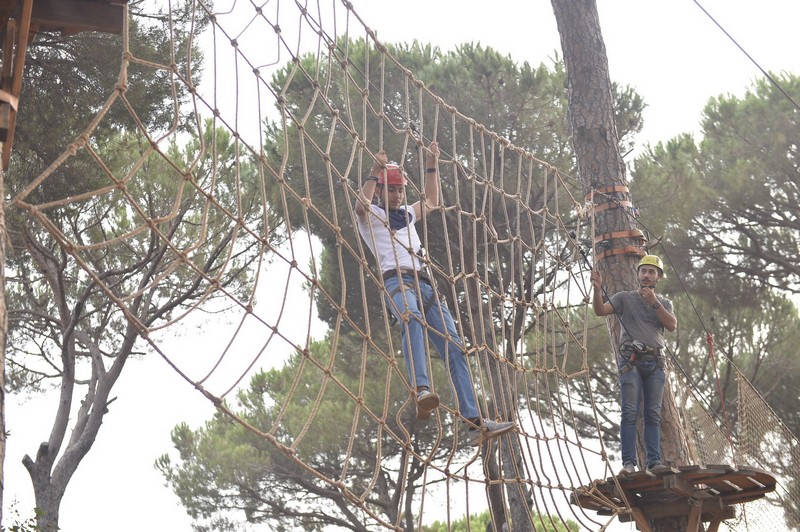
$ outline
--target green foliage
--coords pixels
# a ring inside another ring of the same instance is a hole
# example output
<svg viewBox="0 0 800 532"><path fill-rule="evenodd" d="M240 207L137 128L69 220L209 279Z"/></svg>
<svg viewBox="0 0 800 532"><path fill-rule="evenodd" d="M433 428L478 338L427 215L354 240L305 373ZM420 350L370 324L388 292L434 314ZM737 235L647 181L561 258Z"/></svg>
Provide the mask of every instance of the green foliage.
<svg viewBox="0 0 800 532"><path fill-rule="evenodd" d="M719 378L729 414L735 417L736 383L726 364L734 363L796 434L800 428L797 412L798 383L795 348L800 328L797 307L787 296L798 293L800 236L794 221L800 217L800 195L797 185L800 172L794 142L800 132L793 107L773 85L762 79L741 99L727 95L710 99L704 112L703 137L699 145L687 134L657 145L636 161L632 190L646 216L642 220L654 235L664 236L668 268L673 272L663 284L663 289L672 294L680 326L676 360L687 370L698 389L711 395ZM800 94L800 78L787 75L777 78L789 94ZM713 335L717 360L716 374L705 340L706 331ZM722 408L718 397L712 404L719 414Z"/></svg>
<svg viewBox="0 0 800 532"><path fill-rule="evenodd" d="M38 32L29 46L15 134L11 165L5 176L8 191L14 193L26 185L61 153L74 138L84 130L114 91L119 79L122 54L122 36L97 32L83 32L70 36ZM177 71L186 72L191 65L192 76L198 77L202 72L203 53L197 48L188 49L192 42L188 27L199 33L207 24L207 20L189 11L192 2L186 0L172 4L173 25L162 13L144 12L140 2L132 2L129 23L131 51L135 57L160 65L169 65L174 62ZM124 96L148 132L154 136L171 128L184 128L186 119L175 105L187 100L187 93L183 85L177 85L177 102L173 97L169 67L156 70L134 61L127 70L128 84ZM90 169L91 161L87 158L79 158L62 168L64 181L46 180L33 194L33 199L40 200L75 195L95 188L103 178ZM96 139L104 139L121 131L134 131L138 128L127 107L118 99L97 129ZM170 57L171 43L176 53Z"/></svg>
<svg viewBox="0 0 800 532"><path fill-rule="evenodd" d="M163 219L175 209L176 191L185 185L186 177L162 159L133 120L128 109L119 99L87 140L87 144L23 199L29 204L56 202L46 213L55 231L60 231L78 245L98 244L140 228L149 219ZM5 216L12 250L8 259L9 346L9 387L35 389L47 379L60 376L60 358L71 310L84 322L77 329L95 341L96 355L114 353L128 324L109 299L77 264L69 264L59 249L57 240L49 238L39 223L18 205L10 205ZM7 193L15 197L85 129L114 91L119 78L122 55L122 36L96 32L83 32L68 36L39 32L30 44L10 169L4 175ZM172 24L163 13L143 12L141 2L132 2L129 24L131 51L137 58L186 70L190 56L195 77L202 73L202 52L189 48L193 40L188 28L201 32L208 21L189 12L191 1L172 4ZM160 258L165 268L177 259L159 246L152 232L143 231L123 244L96 247L82 257L95 271L107 276L119 295L140 289L141 276L165 272L147 268ZM172 104L185 100L186 94L179 86L175 102L170 84L163 81L170 68L158 73L137 63L129 66L126 99L150 135L187 125ZM181 214L171 219L177 226L190 219L202 198L187 193L178 209ZM220 140L229 147L215 162L203 157L193 177L210 180L212 165L232 155L230 138ZM197 226L186 224L175 235L178 245L199 238ZM125 190L140 202L137 212L105 171L121 181L129 177ZM173 143L170 153L187 161L196 158L197 147L188 147L184 153ZM164 282L149 295L164 298L181 283ZM210 244L194 255L202 266L210 260ZM175 308L154 311L148 319L168 319ZM217 136L216 132L198 127L197 135ZM170 235L169 222L161 222L157 228ZM208 240L219 244L224 235L217 233ZM105 166L100 168L95 157L102 159ZM131 167L141 159L142 167ZM65 201L83 195L82 200Z"/></svg>
<svg viewBox="0 0 800 532"><path fill-rule="evenodd" d="M481 513L454 520L448 524L446 521L437 521L430 525L421 527L421 532L492 532L492 528L490 511L487 510ZM541 519L541 515L534 524L537 531L540 530L546 532L578 532L579 524L569 519L566 524L559 521L553 521L550 519Z"/></svg>
<svg viewBox="0 0 800 532"><path fill-rule="evenodd" d="M41 532L43 529L39 527L37 520L41 512L37 509L34 510L34 515L26 518L20 514L17 501L13 500L8 509L4 514L6 525L0 527L0 532Z"/></svg>
<svg viewBox="0 0 800 532"><path fill-rule="evenodd" d="M146 140L135 134L113 134L99 142L96 148L115 177L128 175L126 164L141 159L141 165L125 182L125 187L106 187L102 192L50 208L47 215L69 241L88 246L80 255L93 272L100 272L119 297L140 291L140 304L130 304L144 325L165 321L203 295L202 276L218 276L220 284L245 300L249 295L247 265L252 263L261 251L262 241L236 229L235 221L218 208L210 208L203 190L212 190L217 203L247 222L255 234L260 234L265 219L271 219L270 208L261 203L254 179L244 179L240 189L234 186L237 171L246 176L255 174L253 162L236 156L236 143L225 130L214 129L209 121L203 134L203 145L216 147L201 151L197 140L180 149L174 142L166 149L169 162L149 148ZM87 274L80 265L60 255L59 242L41 229L36 220L20 209L8 209L10 238L22 252L10 256L8 286L10 334L9 343L10 385L19 386L34 383L43 377L42 368L54 365L50 356L61 351L65 324L63 312L75 311L83 344L93 342L98 350L112 358L131 326L104 290L90 282ZM193 161L194 168L190 175L180 172ZM169 235L169 246L158 235ZM184 257L171 250L187 250ZM96 166L92 175L99 176Z"/></svg>
<svg viewBox="0 0 800 532"><path fill-rule="evenodd" d="M184 423L174 429L172 439L179 456L178 461L165 454L156 464L200 528L226 526L235 529L237 520L268 524L277 531L299 527L310 530L345 524L358 528L373 529L372 520L359 512L343 511L339 504L347 504L342 491L331 484L340 480L355 493L367 493L373 511L394 519L398 511L395 499L400 488L413 497L423 468L396 440L410 437L414 450L428 449L438 431L427 430L417 434L413 408L402 406L408 395L393 379L388 392L384 386L386 362L362 351L355 338L340 337L336 344L329 341L312 343L307 352L294 354L283 368L260 372L253 376L247 389L239 392L234 412L247 426L235 422L220 412L202 428L192 430ZM319 367L330 368L330 379L320 379ZM404 479L402 462L409 459L411 464ZM381 415L381 420L375 419L368 411ZM352 395L364 400L361 407Z"/></svg>
<svg viewBox="0 0 800 532"><path fill-rule="evenodd" d="M744 97L722 96L711 99L704 110L703 137L698 145L686 135L658 145L637 160L633 181L635 189L642 191L636 196L654 204L647 223L655 234L667 234L681 251L681 266L691 255L691 265L683 271L704 272L717 278L732 276L747 280L755 289L774 288L789 294L800 294L800 247L796 221L800 215L800 192L797 185L800 172L796 142L800 130L794 106L774 85L761 79ZM783 90L797 98L800 93L800 78L787 74L776 77ZM670 209L655 209L655 201L669 201Z"/></svg>

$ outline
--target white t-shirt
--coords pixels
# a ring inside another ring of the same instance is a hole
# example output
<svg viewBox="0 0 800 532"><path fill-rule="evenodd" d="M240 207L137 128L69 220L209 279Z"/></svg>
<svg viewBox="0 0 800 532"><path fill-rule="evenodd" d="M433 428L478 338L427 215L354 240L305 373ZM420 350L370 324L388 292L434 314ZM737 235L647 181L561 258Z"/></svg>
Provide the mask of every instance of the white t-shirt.
<svg viewBox="0 0 800 532"><path fill-rule="evenodd" d="M419 270L423 268L423 264L417 255L421 247L420 239L415 227L415 218L414 209L408 206L404 207L409 219L408 225L395 231L390 229L386 211L377 205L371 204L365 221L357 220L358 230L365 243L377 259L382 273L400 268Z"/></svg>

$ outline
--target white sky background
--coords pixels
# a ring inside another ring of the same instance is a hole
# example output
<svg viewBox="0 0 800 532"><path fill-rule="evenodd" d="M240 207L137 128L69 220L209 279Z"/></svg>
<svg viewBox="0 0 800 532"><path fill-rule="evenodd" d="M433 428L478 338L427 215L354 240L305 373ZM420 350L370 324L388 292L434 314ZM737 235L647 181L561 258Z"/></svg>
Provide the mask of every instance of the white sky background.
<svg viewBox="0 0 800 532"><path fill-rule="evenodd" d="M183 420L197 427L212 415L212 406L156 356L129 361L112 395L119 397L111 406L96 442L71 481L61 509L62 532L190 531L190 521L152 464L159 455L170 450L169 430ZM727 93L739 95L762 73L714 24L692 0L597 0L612 81L633 86L646 99L645 126L638 142L655 143L685 132L698 132L702 109L709 97ZM549 63L561 47L550 1L405 0L401 2L353 0L354 9L383 42L422 41L448 50L460 43L475 41L510 55L516 62ZM800 73L800 2L789 0L705 0L700 2L766 71ZM10 432L5 465L6 484L4 525L11 525L9 507L17 499L21 514L29 516L33 498L29 477L20 462L24 453L34 456L39 442L46 440L54 411L54 395L22 402L12 395L7 401L7 428ZM200 344L188 341L199 333L190 331L175 339L175 345L186 345L184 352L174 349L186 361L205 354L216 358L220 350L206 334ZM307 303L297 302L299 316L307 315Z"/></svg>

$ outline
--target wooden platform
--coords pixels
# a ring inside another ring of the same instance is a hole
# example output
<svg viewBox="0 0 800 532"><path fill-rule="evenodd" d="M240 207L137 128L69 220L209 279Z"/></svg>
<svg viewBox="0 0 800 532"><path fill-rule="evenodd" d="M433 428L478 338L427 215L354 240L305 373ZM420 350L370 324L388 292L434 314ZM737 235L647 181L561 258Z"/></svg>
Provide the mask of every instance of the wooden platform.
<svg viewBox="0 0 800 532"><path fill-rule="evenodd" d="M32 0L29 23L31 33L42 31L60 32L64 34L73 34L85 31L95 31L111 33L121 33L125 6L128 0ZM5 29L9 18L21 18L20 11L24 11L24 0L0 0L0 31Z"/></svg>
<svg viewBox="0 0 800 532"><path fill-rule="evenodd" d="M0 0L0 41L3 47L3 59L0 77L0 163L3 171L8 169L13 139L28 45L36 33L41 31L58 32L66 35L88 31L118 33L122 32L127 0Z"/></svg>
<svg viewBox="0 0 800 532"><path fill-rule="evenodd" d="M652 520L680 516L689 516L689 525L686 530L690 532L698 531L702 522L708 522L707 532L715 532L722 521L735 517L735 505L756 500L775 490L776 480L771 474L756 468L748 467L735 468L729 465L709 465L704 466L663 467L655 472L646 471L595 481L591 485L579 488L572 494L571 502L585 509L595 511L600 515L610 516L618 513L621 522L635 521L639 530L649 532Z"/></svg>

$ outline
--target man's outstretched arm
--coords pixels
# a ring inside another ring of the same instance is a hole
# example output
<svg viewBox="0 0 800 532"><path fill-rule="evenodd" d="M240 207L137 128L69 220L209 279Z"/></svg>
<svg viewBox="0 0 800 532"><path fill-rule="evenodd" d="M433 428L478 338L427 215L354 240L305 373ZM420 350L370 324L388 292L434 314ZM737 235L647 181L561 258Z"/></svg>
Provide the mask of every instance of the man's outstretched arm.
<svg viewBox="0 0 800 532"><path fill-rule="evenodd" d="M593 310L597 316L607 316L615 313L614 307L609 303L603 301L602 294L602 276L599 271L591 271L591 282L593 289Z"/></svg>
<svg viewBox="0 0 800 532"><path fill-rule="evenodd" d="M440 188L439 177L438 160L440 153L439 147L437 142L433 141L425 151L425 175L424 192L425 196L424 207L420 202L414 203L415 213L418 220L425 210L436 208L440 203Z"/></svg>
<svg viewBox="0 0 800 532"><path fill-rule="evenodd" d="M356 200L355 211L356 215L361 222L366 221L368 208L372 201L379 177L381 172L385 171L388 160L386 153L382 150L375 154L374 161L368 177L364 180L359 195Z"/></svg>

